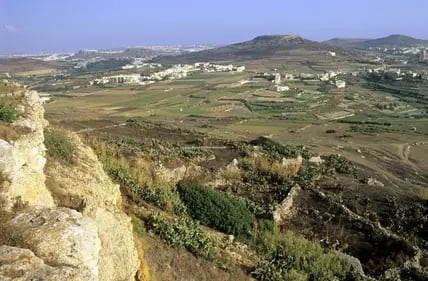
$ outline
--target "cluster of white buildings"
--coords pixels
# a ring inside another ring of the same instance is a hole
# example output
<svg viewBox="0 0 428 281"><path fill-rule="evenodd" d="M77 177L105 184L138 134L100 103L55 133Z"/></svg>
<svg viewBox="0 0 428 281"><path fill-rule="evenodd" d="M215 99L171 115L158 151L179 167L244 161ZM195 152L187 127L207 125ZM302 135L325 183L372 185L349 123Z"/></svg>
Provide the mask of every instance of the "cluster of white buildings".
<svg viewBox="0 0 428 281"><path fill-rule="evenodd" d="M191 73L204 71L205 72L243 72L246 66L222 65L207 63L196 63L194 64L179 64L175 65L170 68L159 71L146 76L142 76L139 74L123 74L111 76L107 76L90 81L90 85L119 84L137 84L144 85L168 79L170 80L183 78L188 76ZM146 67L154 69L162 67L162 64L150 63L143 63L136 59L133 64L122 67L124 69L136 69Z"/></svg>
<svg viewBox="0 0 428 281"><path fill-rule="evenodd" d="M144 76L143 75L142 80L147 81L159 81L169 79L178 79L182 78L187 77L189 73L198 71L199 70L196 66L192 65L187 65L177 64L172 67L152 74L148 76Z"/></svg>
<svg viewBox="0 0 428 281"><path fill-rule="evenodd" d="M394 48L386 48L374 47L370 47L369 50L373 50L384 53L399 55L402 54L416 55L419 54L422 48L418 47L412 47Z"/></svg>
<svg viewBox="0 0 428 281"><path fill-rule="evenodd" d="M99 79L95 79L89 82L90 85L94 85L115 84L141 84L141 75L139 74L127 74L129 75L119 74L121 75L107 76L103 77Z"/></svg>
<svg viewBox="0 0 428 281"><path fill-rule="evenodd" d="M415 72L408 70L410 71L403 71L399 68L395 68L379 67L380 68L369 69L363 70L365 71L360 72L360 75L368 77L375 77L380 79L384 79L397 81L405 79L420 79L427 80L428 78L427 74L426 72L420 73Z"/></svg>
<svg viewBox="0 0 428 281"><path fill-rule="evenodd" d="M324 82L329 81L336 77L340 74L342 73L340 71L334 72L336 71L328 71L322 74L319 74L317 75L319 80L324 81Z"/></svg>
<svg viewBox="0 0 428 281"><path fill-rule="evenodd" d="M291 89L287 86L281 85L282 78L287 81L296 80L319 80L325 82L329 82L334 85L338 88L346 88L346 81L338 79L338 75L343 73L340 71L327 71L323 74L305 73L295 74L287 73L283 74L275 72L276 73L260 73L253 78L263 78L268 80L275 84L277 92L283 92Z"/></svg>
<svg viewBox="0 0 428 281"><path fill-rule="evenodd" d="M147 68L152 69L161 68L162 66L162 64L156 63L148 63L144 62L144 59L140 58L135 58L132 63L122 66L122 69L126 70L135 69Z"/></svg>
<svg viewBox="0 0 428 281"><path fill-rule="evenodd" d="M205 72L241 72L245 71L246 67L241 65L237 66L230 64L225 65L213 64L206 62L198 62L194 64L194 66Z"/></svg>
<svg viewBox="0 0 428 281"><path fill-rule="evenodd" d="M146 80L158 81L168 79L177 79L187 77L190 73L203 71L204 72L242 72L246 70L245 66L236 66L231 64L223 65L217 64L213 64L206 62L200 62L193 64L177 64L170 68L153 74L149 76L145 76L141 79Z"/></svg>

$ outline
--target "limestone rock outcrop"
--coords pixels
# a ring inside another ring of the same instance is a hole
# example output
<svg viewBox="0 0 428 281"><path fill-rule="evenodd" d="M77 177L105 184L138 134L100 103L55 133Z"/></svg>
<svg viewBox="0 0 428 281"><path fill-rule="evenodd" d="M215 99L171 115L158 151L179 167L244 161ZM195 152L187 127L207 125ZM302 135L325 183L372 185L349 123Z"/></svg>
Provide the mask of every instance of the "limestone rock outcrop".
<svg viewBox="0 0 428 281"><path fill-rule="evenodd" d="M36 256L31 250L3 245L0 248L0 277L2 281L23 281L34 280L55 281L62 280L73 281L88 280L89 277L75 268L61 265L62 266L51 266L47 264L41 259Z"/></svg>
<svg viewBox="0 0 428 281"><path fill-rule="evenodd" d="M5 233L11 243L30 250L47 264L52 265L60 265L78 269L82 276L86 276L85 280L98 280L98 266L100 247L100 240L98 236L98 230L94 221L82 215L74 210L63 208L48 208L35 206L25 209L15 214L15 217L4 224Z"/></svg>
<svg viewBox="0 0 428 281"><path fill-rule="evenodd" d="M46 161L44 154L46 149L43 143L44 139L43 130L47 123L43 118L44 109L38 99L37 93L32 91L21 91L14 94L13 98L21 100L18 105L23 111L21 119L10 126L14 126L26 129L24 134L18 139L9 142L0 138L0 201L9 209L19 200L23 201L30 205L54 206L53 199L51 195L45 186L45 176L43 171Z"/></svg>
<svg viewBox="0 0 428 281"><path fill-rule="evenodd" d="M78 136L71 134L67 136L74 145L73 163L64 163L51 159L46 161L43 130L47 123L44 119L42 105L36 92L23 90L16 93L5 95L0 97L13 98L19 101L15 107L20 114L20 119L9 125L26 129L15 141L8 141L0 136L0 280L76 280L133 281L139 266L137 251L134 244L131 220L121 209L121 196L119 188L107 176L92 149L82 143Z"/></svg>
<svg viewBox="0 0 428 281"><path fill-rule="evenodd" d="M302 188L298 185L294 185L290 190L287 196L277 207L274 211L273 214L273 218L276 225L281 226L286 222L286 220L290 218L294 215L293 210L293 205L295 202L296 197L298 196Z"/></svg>
<svg viewBox="0 0 428 281"><path fill-rule="evenodd" d="M105 174L101 165L92 149L85 145L75 134L69 133L67 137L75 148L73 165L64 165L52 159L47 165L45 171L47 178L47 186L52 193L56 205L77 210L94 221L98 229L99 237L102 245L99 258L99 264L100 280L112 281L121 280L133 280L135 270L139 265L137 254L132 237L132 229L130 219L119 208L121 201L121 195L119 186L114 184Z"/></svg>

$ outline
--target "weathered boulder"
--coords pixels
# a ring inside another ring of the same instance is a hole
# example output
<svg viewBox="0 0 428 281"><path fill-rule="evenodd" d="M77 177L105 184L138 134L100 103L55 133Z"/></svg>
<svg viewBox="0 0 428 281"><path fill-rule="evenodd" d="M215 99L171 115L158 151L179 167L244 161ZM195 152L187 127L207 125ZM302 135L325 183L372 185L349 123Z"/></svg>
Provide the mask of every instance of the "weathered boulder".
<svg viewBox="0 0 428 281"><path fill-rule="evenodd" d="M325 161L320 157L322 156L314 156L312 157L307 161L310 163L310 164L318 166L324 163Z"/></svg>
<svg viewBox="0 0 428 281"><path fill-rule="evenodd" d="M380 181L374 178L370 177L367 180L367 184L371 186L384 187L384 184Z"/></svg>
<svg viewBox="0 0 428 281"><path fill-rule="evenodd" d="M0 248L0 280L5 281L27 281L31 280L56 281L62 280L73 281L90 280L90 276L76 268L62 265L56 266L48 265L41 259L35 255L31 250L2 245Z"/></svg>
<svg viewBox="0 0 428 281"><path fill-rule="evenodd" d="M15 214L14 218L6 222L4 226L4 235L10 239L7 243L31 250L36 255L49 265L61 265L78 269L83 275L89 277L84 280L98 280L98 266L100 247L100 240L98 237L98 230L94 221L73 210L65 208L54 209L42 207L30 207Z"/></svg>
<svg viewBox="0 0 428 281"><path fill-rule="evenodd" d="M95 221L98 227L98 234L101 241L101 247L99 263L99 280L114 281L118 280L129 281L135 281L135 275L140 265L140 263L133 238L130 218L120 211L114 212L108 211L105 209L98 209L95 219Z"/></svg>
<svg viewBox="0 0 428 281"><path fill-rule="evenodd" d="M302 188L298 185L294 185L290 190L287 196L277 207L274 211L273 214L273 218L275 223L280 226L284 224L286 220L290 218L294 215L293 210L293 205L296 198L300 192Z"/></svg>

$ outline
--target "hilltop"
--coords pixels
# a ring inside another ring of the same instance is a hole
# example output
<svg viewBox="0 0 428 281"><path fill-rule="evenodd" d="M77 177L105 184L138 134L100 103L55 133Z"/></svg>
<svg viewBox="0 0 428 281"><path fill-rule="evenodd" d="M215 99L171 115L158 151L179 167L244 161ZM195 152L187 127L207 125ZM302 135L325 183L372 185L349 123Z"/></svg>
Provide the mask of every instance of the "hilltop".
<svg viewBox="0 0 428 281"><path fill-rule="evenodd" d="M386 37L374 39L363 39L335 38L325 41L324 43L347 48L351 48L366 49L371 47L378 48L398 48L411 47L428 46L428 40L417 39L409 36L404 35L394 34Z"/></svg>
<svg viewBox="0 0 428 281"><path fill-rule="evenodd" d="M288 52L296 50L329 52L332 51L342 55L346 55L351 53L339 47L335 47L330 45L309 40L296 35L264 35L256 37L252 40L198 52L176 56L160 56L154 60L163 63L192 63L200 61L242 61L262 59L275 59L289 55Z"/></svg>

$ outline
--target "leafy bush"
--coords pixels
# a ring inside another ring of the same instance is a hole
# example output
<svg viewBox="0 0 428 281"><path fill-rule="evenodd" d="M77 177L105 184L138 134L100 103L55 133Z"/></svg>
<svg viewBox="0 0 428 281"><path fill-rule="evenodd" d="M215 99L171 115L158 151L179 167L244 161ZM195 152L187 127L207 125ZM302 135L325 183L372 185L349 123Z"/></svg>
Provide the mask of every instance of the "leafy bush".
<svg viewBox="0 0 428 281"><path fill-rule="evenodd" d="M19 113L13 108L7 105L0 105L0 121L6 122L9 123L15 122L19 117Z"/></svg>
<svg viewBox="0 0 428 281"><path fill-rule="evenodd" d="M214 153L210 150L199 148L183 148L178 150L178 156L182 156L183 157L188 158L205 157L213 154Z"/></svg>
<svg viewBox="0 0 428 281"><path fill-rule="evenodd" d="M71 162L73 158L73 155L75 148L73 144L67 137L64 133L58 131L52 130L45 130L44 133L45 140L44 142L47 149L47 154L52 157L60 159L66 162Z"/></svg>
<svg viewBox="0 0 428 281"><path fill-rule="evenodd" d="M297 146L287 145L283 145L265 137L261 137L251 142L251 144L256 145L260 145L267 156L277 159L288 158L295 158L299 156L299 155L308 160L312 155L310 151L306 147L301 145Z"/></svg>
<svg viewBox="0 0 428 281"><path fill-rule="evenodd" d="M268 241L272 248L266 256L256 267L252 274L257 280L264 281L302 280L317 280L321 281L342 280L364 280L354 272L352 266L346 261L333 253L325 252L323 248L317 243L311 242L302 237L291 232L277 234Z"/></svg>
<svg viewBox="0 0 428 281"><path fill-rule="evenodd" d="M308 166L301 169L298 174L292 176L295 183L299 184L302 188L310 188L314 187L316 180L319 179L322 174L322 168L312 166Z"/></svg>
<svg viewBox="0 0 428 281"><path fill-rule="evenodd" d="M183 202L186 206L188 212L191 217L198 220L203 224L212 227L228 234L241 235L247 237L251 235L253 217L251 213L243 202L224 193L198 185L181 183L178 187L178 191Z"/></svg>
<svg viewBox="0 0 428 281"><path fill-rule="evenodd" d="M331 169L338 173L349 174L351 174L355 172L355 168L351 161L350 161L346 158L340 155L338 155L334 154L329 156L326 162L327 169Z"/></svg>
<svg viewBox="0 0 428 281"><path fill-rule="evenodd" d="M146 227L157 235L170 246L180 248L185 248L194 254L208 259L212 259L216 256L215 245L207 235L202 232L198 224L194 222L189 218L186 217L169 221L158 214L151 214L146 222Z"/></svg>

